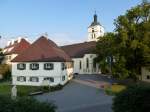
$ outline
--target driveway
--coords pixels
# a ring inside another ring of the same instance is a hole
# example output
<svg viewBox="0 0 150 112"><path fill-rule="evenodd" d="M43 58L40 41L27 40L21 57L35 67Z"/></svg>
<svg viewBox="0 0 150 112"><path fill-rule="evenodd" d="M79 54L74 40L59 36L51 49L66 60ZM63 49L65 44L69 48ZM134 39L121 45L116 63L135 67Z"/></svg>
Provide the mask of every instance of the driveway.
<svg viewBox="0 0 150 112"><path fill-rule="evenodd" d="M112 96L107 96L101 88L100 90L100 86L104 84L111 83L114 81L103 76L93 75L79 75L74 79L69 82L62 90L54 92L48 93L46 93L42 95L36 96L37 99L41 101L46 101L51 102L57 105L57 108L58 106L57 112L112 112L111 108L112 102Z"/></svg>

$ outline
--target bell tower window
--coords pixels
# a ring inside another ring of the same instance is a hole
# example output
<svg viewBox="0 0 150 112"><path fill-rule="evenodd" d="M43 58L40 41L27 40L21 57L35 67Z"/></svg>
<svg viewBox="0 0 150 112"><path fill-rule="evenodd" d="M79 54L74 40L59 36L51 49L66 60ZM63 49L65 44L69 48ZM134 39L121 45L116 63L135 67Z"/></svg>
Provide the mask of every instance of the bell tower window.
<svg viewBox="0 0 150 112"><path fill-rule="evenodd" d="M92 33L94 33L94 29L92 29Z"/></svg>

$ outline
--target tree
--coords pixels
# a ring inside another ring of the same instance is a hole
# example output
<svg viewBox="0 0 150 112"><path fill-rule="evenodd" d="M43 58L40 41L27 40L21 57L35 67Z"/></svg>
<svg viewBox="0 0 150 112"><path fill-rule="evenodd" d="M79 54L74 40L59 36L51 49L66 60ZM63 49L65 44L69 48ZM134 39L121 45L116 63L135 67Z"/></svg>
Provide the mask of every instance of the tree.
<svg viewBox="0 0 150 112"><path fill-rule="evenodd" d="M0 75L2 75L2 79L5 80L10 80L11 78L11 69L10 65L5 64L1 64L0 67Z"/></svg>
<svg viewBox="0 0 150 112"><path fill-rule="evenodd" d="M97 43L95 52L97 52L95 53L99 55L98 56L96 60L96 61L100 63L102 73L106 73L110 72L109 67L109 63L107 63L107 60L110 60L106 57L108 57L112 58L113 55L115 50L114 42L115 34L113 33L107 33L103 36L105 37L100 37Z"/></svg>
<svg viewBox="0 0 150 112"><path fill-rule="evenodd" d="M149 41L150 35L150 31L149 33L150 25L150 4L146 2L142 3L142 4L128 10L126 14L118 17L117 20L115 20L116 29L114 30L116 31L118 35L117 38L119 47L119 57L124 57L125 61L125 67L130 73L130 77L136 79L139 74L141 74L141 68L144 64L148 62L149 60L148 56L150 56L150 39Z"/></svg>
<svg viewBox="0 0 150 112"><path fill-rule="evenodd" d="M3 59L4 59L4 55L2 51L2 48L0 48L0 65Z"/></svg>
<svg viewBox="0 0 150 112"><path fill-rule="evenodd" d="M110 33L106 34L103 38L104 39L100 38L100 39L97 43L96 53L98 53L98 58L100 61L100 63L104 62L104 60L107 56L111 56L115 57L115 63L113 63L113 68L112 66L113 74L119 76L117 77L125 78L129 77L134 79L136 80L141 73L141 67L150 61L150 30L149 32L150 26L150 3L145 1L139 5L134 7L129 10L123 15L119 16L115 21L114 23L116 27L114 31L116 32L112 35L109 35L113 33Z"/></svg>

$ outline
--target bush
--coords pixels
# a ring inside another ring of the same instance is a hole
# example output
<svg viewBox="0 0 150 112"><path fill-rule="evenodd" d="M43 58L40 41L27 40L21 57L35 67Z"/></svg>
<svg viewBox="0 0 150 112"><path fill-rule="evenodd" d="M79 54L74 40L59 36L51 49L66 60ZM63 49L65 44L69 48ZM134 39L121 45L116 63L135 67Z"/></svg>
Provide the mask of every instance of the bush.
<svg viewBox="0 0 150 112"><path fill-rule="evenodd" d="M135 85L136 86L129 87L118 94L116 96L113 101L113 111L116 112L148 112L150 105L150 87Z"/></svg>
<svg viewBox="0 0 150 112"><path fill-rule="evenodd" d="M60 85L52 86L43 86L41 89L41 91L45 92L49 92L52 91L50 92L57 91L63 89L63 86L59 84Z"/></svg>
<svg viewBox="0 0 150 112"><path fill-rule="evenodd" d="M19 98L15 100L11 100L11 98L2 96L0 96L0 112L55 112L56 106L52 105L54 104L46 103L38 102L38 101L34 99L29 97Z"/></svg>
<svg viewBox="0 0 150 112"><path fill-rule="evenodd" d="M10 66L6 64L2 64L1 66L0 64L0 73L3 77L3 80L10 80L11 78L11 73Z"/></svg>
<svg viewBox="0 0 150 112"><path fill-rule="evenodd" d="M111 95L115 95L119 93L125 89L126 89L126 86L122 85L114 84L115 85L105 87L105 90L106 94Z"/></svg>
<svg viewBox="0 0 150 112"><path fill-rule="evenodd" d="M0 112L15 112L11 110L13 110L13 103L11 99L10 98L5 96L4 98L4 96L0 96Z"/></svg>

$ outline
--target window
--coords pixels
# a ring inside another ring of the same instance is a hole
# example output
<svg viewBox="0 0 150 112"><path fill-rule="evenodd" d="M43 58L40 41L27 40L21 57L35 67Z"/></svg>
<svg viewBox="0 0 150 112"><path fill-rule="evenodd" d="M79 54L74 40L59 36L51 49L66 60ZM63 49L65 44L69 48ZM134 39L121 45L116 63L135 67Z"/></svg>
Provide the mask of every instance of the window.
<svg viewBox="0 0 150 112"><path fill-rule="evenodd" d="M93 38L93 34L91 34L92 40Z"/></svg>
<svg viewBox="0 0 150 112"><path fill-rule="evenodd" d="M92 29L92 33L94 33L94 29Z"/></svg>
<svg viewBox="0 0 150 112"><path fill-rule="evenodd" d="M95 39L96 36L94 32L93 36Z"/></svg>
<svg viewBox="0 0 150 112"><path fill-rule="evenodd" d="M22 63L18 64L17 65L17 69L20 70L25 70L26 68L26 64Z"/></svg>
<svg viewBox="0 0 150 112"><path fill-rule="evenodd" d="M47 70L53 70L54 68L54 64L52 63L45 63L44 65L44 69Z"/></svg>
<svg viewBox="0 0 150 112"><path fill-rule="evenodd" d="M38 70L39 68L39 64L37 63L34 63L30 64L30 69L33 70Z"/></svg>
<svg viewBox="0 0 150 112"><path fill-rule="evenodd" d="M30 77L30 81L33 82L39 82L39 78L37 77Z"/></svg>
<svg viewBox="0 0 150 112"><path fill-rule="evenodd" d="M26 81L26 77L22 76L18 76L20 77L17 77L17 81L24 82Z"/></svg>
<svg viewBox="0 0 150 112"><path fill-rule="evenodd" d="M63 63L61 64L62 70L66 69L66 67L65 63Z"/></svg>
<svg viewBox="0 0 150 112"><path fill-rule="evenodd" d="M9 60L11 60L11 55L8 55L7 58Z"/></svg>
<svg viewBox="0 0 150 112"><path fill-rule="evenodd" d="M147 79L150 79L150 76L148 75L147 74Z"/></svg>
<svg viewBox="0 0 150 112"><path fill-rule="evenodd" d="M89 68L89 60L90 59L86 58L86 68Z"/></svg>
<svg viewBox="0 0 150 112"><path fill-rule="evenodd" d="M65 80L65 76L62 76L62 81L64 81Z"/></svg>
<svg viewBox="0 0 150 112"><path fill-rule="evenodd" d="M45 77L44 80L47 80L51 82L54 82L54 78L52 77Z"/></svg>
<svg viewBox="0 0 150 112"><path fill-rule="evenodd" d="M82 62L80 60L79 64L79 68L82 69Z"/></svg>

